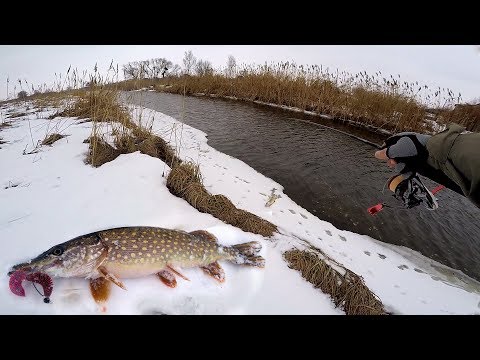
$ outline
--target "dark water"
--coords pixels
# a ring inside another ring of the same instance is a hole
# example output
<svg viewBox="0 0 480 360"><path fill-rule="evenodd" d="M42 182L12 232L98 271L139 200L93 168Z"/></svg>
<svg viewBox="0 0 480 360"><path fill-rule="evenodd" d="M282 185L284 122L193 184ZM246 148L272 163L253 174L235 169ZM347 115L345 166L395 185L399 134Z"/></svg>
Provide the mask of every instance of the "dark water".
<svg viewBox="0 0 480 360"><path fill-rule="evenodd" d="M370 206L386 199L390 204L398 205L390 195L381 193L386 180L393 174L387 166L374 158L374 146L320 125L333 126L379 144L383 139L351 127L336 125L331 121L267 106L230 100L188 97L178 95L149 92L129 93L130 101L167 114L208 134L208 144L218 150L243 161L261 173L284 186L284 192L298 204L317 216L341 229L367 235L382 241L411 248L446 265L460 270L480 281L480 211L465 198L447 189L437 194L440 207L435 211L428 211L421 206L409 210L401 209L387 209L373 217L365 210ZM426 179L426 185L432 188L437 184Z"/></svg>

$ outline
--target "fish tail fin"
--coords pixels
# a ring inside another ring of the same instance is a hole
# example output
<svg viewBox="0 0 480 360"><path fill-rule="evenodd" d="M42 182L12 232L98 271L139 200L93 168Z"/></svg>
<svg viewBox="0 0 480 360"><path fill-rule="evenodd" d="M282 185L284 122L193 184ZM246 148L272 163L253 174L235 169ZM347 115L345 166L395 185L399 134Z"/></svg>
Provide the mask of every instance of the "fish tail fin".
<svg viewBox="0 0 480 360"><path fill-rule="evenodd" d="M261 256L257 255L263 247L259 242L254 241L250 242L238 244L231 247L233 253L231 261L237 264L252 266L261 268L265 267L265 259Z"/></svg>

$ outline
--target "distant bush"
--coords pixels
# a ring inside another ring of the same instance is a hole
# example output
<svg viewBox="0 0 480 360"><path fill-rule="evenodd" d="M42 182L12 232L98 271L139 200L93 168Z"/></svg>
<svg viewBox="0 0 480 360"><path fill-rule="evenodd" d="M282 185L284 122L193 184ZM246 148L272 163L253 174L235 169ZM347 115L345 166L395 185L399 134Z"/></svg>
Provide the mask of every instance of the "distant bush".
<svg viewBox="0 0 480 360"><path fill-rule="evenodd" d="M17 99L22 99L22 100L26 98L28 94L27 93L27 92L23 90L19 92L17 96L19 98Z"/></svg>

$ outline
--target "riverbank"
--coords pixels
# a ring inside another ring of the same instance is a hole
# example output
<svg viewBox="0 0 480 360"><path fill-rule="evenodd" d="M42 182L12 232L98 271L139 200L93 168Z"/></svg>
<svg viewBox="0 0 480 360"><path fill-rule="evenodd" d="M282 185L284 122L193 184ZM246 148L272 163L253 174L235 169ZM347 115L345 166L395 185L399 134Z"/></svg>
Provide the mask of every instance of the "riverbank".
<svg viewBox="0 0 480 360"><path fill-rule="evenodd" d="M223 244L230 244L256 239L264 245L263 255L268 260L265 270L247 269L228 264L224 264L227 280L221 287L206 277L197 269L185 269L185 274L193 281L180 283L177 289L167 289L153 277L125 281L128 293L115 288L108 306L109 313L166 313L311 314L339 314L329 297L307 282L282 259L282 253L293 248L305 249L305 240L339 263L364 278L366 284L383 302L387 311L399 314L440 314L445 313L472 314L478 312L479 297L475 283L460 276L449 278L434 270L431 261L415 254L410 260L366 236L339 230L297 205L283 193L283 187L242 162L208 146L206 134L161 113L136 106L128 106L135 119L147 120L154 134L163 138L176 150L176 155L184 161L194 159L201 171L205 188L212 194L224 194L237 207L267 220L281 230L271 240L242 231L207 214L198 212L185 201L174 196L167 189L168 164L159 159L137 151L121 155L97 168L86 166L83 161L90 145L83 141L90 136L94 124L70 117L54 117L55 109L42 110L21 108L1 110L27 114L9 121L10 125L1 130L5 143L0 151L0 160L7 170L1 174L0 182L5 185L0 191L2 206L0 226L0 238L14 240L17 246L12 247L11 242L1 241L1 267L5 270L13 262L34 256L52 245L84 233L114 226L135 225L160 226L188 231L205 229L215 234ZM51 305L42 304L31 288L27 288L27 298L19 298L8 292L4 275L4 295L1 308L8 313L97 313L98 309L89 297L87 281L74 279L56 280ZM53 128L66 137L32 151L39 140L43 140L47 128Z"/></svg>
<svg viewBox="0 0 480 360"><path fill-rule="evenodd" d="M119 82L114 84L118 89L128 91L148 88L153 90L186 95L203 95L256 102L317 116L326 117L381 133L388 134L405 131L413 131L427 133L440 132L448 122L456 122L473 131L480 128L480 114L477 108L465 106L453 108L453 104L460 101L460 97L456 98L450 89L430 89L417 83L409 83L392 76L387 78L378 73L371 76L365 73L351 74L345 72L333 74L322 68L314 66L306 68L287 63L244 68L238 71L237 75L228 77L219 72L200 75L180 75L157 79L132 79Z"/></svg>

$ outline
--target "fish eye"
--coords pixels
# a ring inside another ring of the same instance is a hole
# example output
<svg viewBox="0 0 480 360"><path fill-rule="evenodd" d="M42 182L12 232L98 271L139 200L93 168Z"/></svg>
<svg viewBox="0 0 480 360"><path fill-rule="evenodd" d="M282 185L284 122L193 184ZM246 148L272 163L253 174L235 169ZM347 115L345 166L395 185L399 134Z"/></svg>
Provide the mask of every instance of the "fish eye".
<svg viewBox="0 0 480 360"><path fill-rule="evenodd" d="M52 254L56 256L58 256L62 255L63 251L64 250L60 247L57 247L53 249Z"/></svg>

